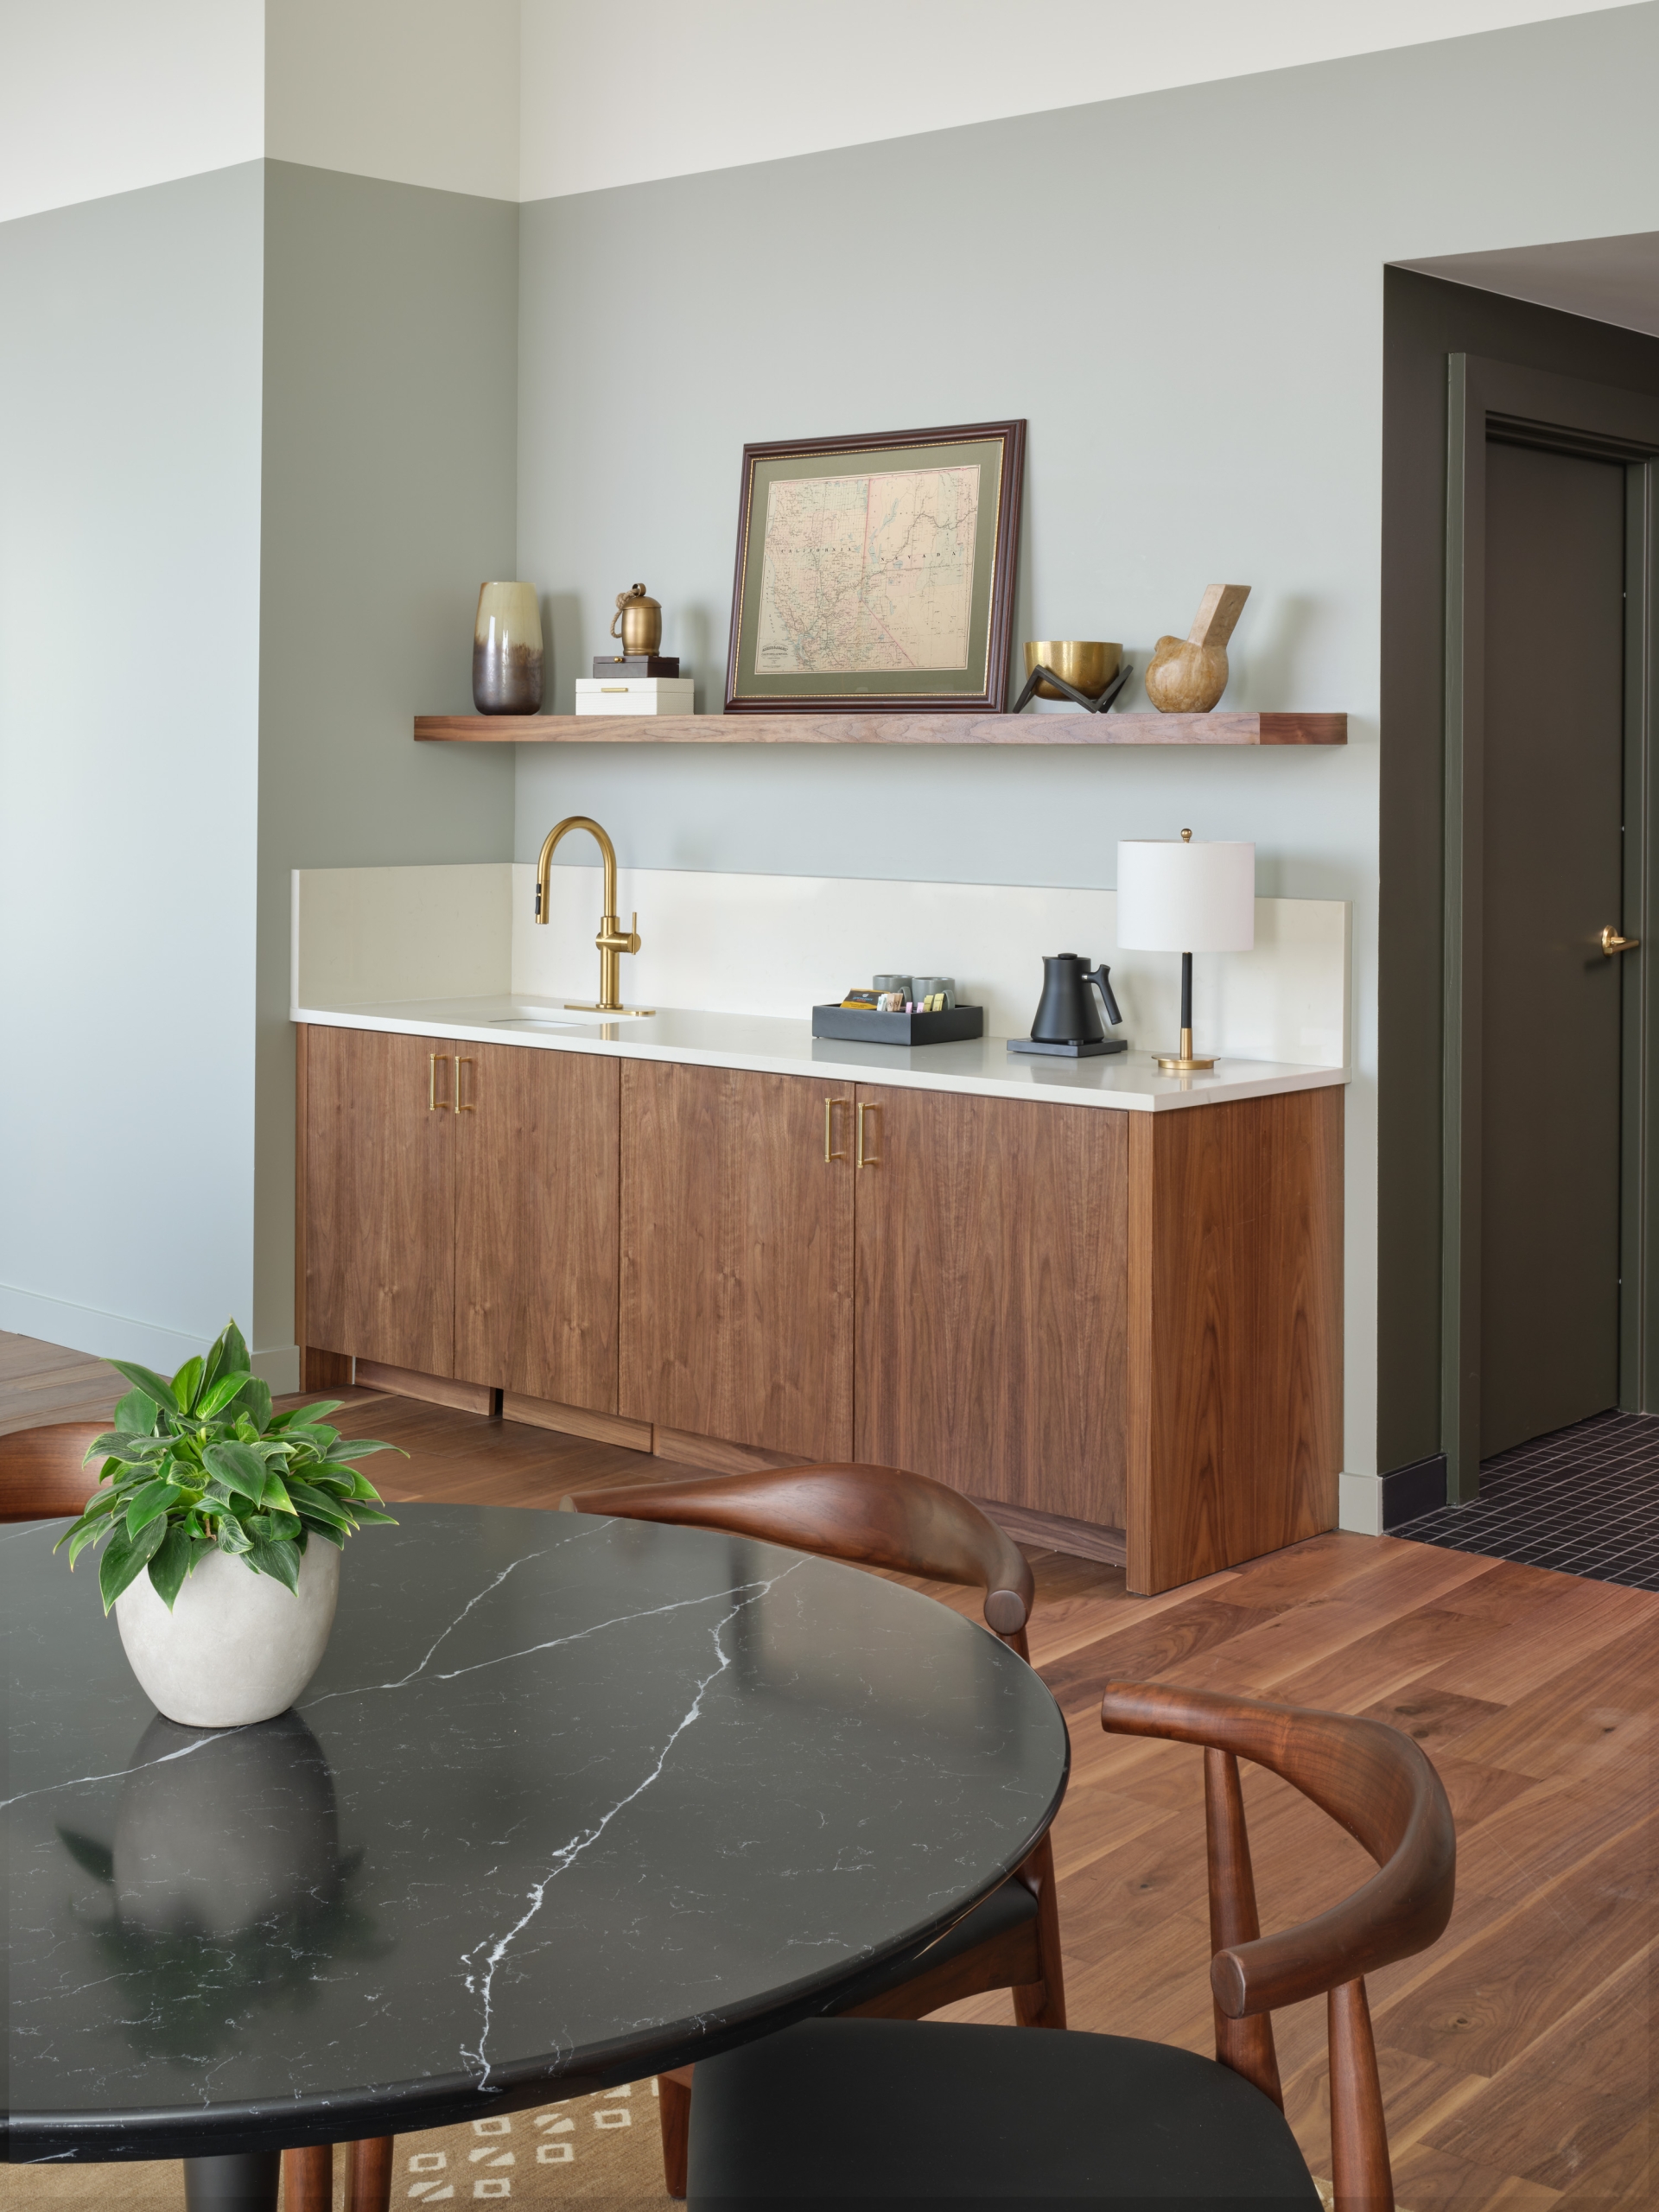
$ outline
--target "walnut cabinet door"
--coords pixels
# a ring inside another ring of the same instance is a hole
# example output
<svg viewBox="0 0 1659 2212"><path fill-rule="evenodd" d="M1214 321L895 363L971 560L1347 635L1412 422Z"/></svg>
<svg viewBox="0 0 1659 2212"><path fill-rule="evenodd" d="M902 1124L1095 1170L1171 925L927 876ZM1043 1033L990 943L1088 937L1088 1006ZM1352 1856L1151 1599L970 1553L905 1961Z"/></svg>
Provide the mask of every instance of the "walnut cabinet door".
<svg viewBox="0 0 1659 2212"><path fill-rule="evenodd" d="M974 1497L1118 1529L1125 1525L1128 1115L1096 1109L859 1084L856 1108L856 1459L916 1470Z"/></svg>
<svg viewBox="0 0 1659 2212"><path fill-rule="evenodd" d="M472 1046L457 1055L453 1129L456 1170L454 1374L459 1378L602 1414L617 1409L620 1065L608 1058L506 1046Z"/></svg>
<svg viewBox="0 0 1659 2212"><path fill-rule="evenodd" d="M847 1459L853 1442L853 1248L852 1086L811 1079L632 1060L621 1067L622 1187L620 1414L661 1426L806 1459Z"/></svg>
<svg viewBox="0 0 1659 2212"><path fill-rule="evenodd" d="M619 1198L618 1065L597 1057L308 1026L302 1034L302 1267L306 1345L435 1377L474 1382L602 1414L616 1410Z"/></svg>
<svg viewBox="0 0 1659 2212"><path fill-rule="evenodd" d="M446 1040L319 1027L305 1031L302 1114L304 1343L312 1347L442 1376L452 1375L454 1339L454 1150L450 1135L453 1048Z"/></svg>

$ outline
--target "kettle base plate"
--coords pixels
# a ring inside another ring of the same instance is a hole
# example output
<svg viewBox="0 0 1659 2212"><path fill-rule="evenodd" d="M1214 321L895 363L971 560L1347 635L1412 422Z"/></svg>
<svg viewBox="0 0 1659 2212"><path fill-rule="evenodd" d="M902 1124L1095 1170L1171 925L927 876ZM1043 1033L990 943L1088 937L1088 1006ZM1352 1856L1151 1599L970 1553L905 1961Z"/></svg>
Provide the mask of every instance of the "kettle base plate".
<svg viewBox="0 0 1659 2212"><path fill-rule="evenodd" d="M1030 1039L1007 1040L1008 1052L1070 1058L1093 1057L1126 1052L1128 1048L1127 1039L1110 1038L1077 1042L1050 1042Z"/></svg>

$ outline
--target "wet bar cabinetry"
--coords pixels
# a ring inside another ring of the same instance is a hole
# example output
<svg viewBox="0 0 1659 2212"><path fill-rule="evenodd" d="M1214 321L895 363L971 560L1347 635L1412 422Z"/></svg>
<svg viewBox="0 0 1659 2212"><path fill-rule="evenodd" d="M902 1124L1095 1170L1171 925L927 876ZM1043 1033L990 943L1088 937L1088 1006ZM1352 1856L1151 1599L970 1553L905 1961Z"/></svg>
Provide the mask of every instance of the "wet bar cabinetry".
<svg viewBox="0 0 1659 2212"><path fill-rule="evenodd" d="M302 1025L300 1291L308 1386L359 1377L715 1468L850 1458L923 1471L978 1497L1020 1538L1125 1561L1129 1589L1152 1593L1335 1526L1340 1446L1342 1089L1332 1084L1153 1111L848 1079L834 1065L797 1076L651 1058Z"/></svg>
<svg viewBox="0 0 1659 2212"><path fill-rule="evenodd" d="M622 1065L620 1410L628 1417L679 1433L806 1460L848 1460L853 1454L853 1184L844 1158L825 1158L849 1141L850 1109L825 1108L826 1087L809 1078L632 1060Z"/></svg>
<svg viewBox="0 0 1659 2212"><path fill-rule="evenodd" d="M308 1388L349 1379L324 1355L474 1387L449 1399L484 1408L493 1389L600 1414L616 1414L620 1067L613 1061L444 1039L307 1026L300 1030L300 1214L297 1274Z"/></svg>

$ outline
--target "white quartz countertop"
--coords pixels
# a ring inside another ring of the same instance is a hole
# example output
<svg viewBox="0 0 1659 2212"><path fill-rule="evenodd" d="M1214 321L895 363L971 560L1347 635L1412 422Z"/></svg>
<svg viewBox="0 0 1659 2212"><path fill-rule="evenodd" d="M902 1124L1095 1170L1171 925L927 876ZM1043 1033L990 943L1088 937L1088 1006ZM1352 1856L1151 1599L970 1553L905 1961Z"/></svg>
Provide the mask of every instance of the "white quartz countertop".
<svg viewBox="0 0 1659 2212"><path fill-rule="evenodd" d="M903 1087L1141 1111L1162 1110L1344 1084L1349 1079L1344 1069L1236 1058L1218 1060L1213 1071L1185 1075L1164 1073L1149 1052L1140 1051L1074 1061L1009 1053L1002 1037L906 1048L812 1037L810 1020L665 1008L650 1016L606 1019L565 1011L563 1002L514 995L359 1004L304 1004L290 1009L294 1022L380 1032L798 1076L832 1071L839 1077Z"/></svg>

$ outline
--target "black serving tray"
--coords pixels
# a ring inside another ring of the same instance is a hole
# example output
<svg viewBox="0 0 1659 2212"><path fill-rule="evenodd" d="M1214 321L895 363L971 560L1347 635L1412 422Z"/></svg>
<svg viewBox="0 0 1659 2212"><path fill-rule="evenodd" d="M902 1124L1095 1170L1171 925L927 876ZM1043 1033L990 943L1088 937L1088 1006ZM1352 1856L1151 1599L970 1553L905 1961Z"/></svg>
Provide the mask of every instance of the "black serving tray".
<svg viewBox="0 0 1659 2212"><path fill-rule="evenodd" d="M983 1007L963 1004L938 1012L889 1013L847 1008L834 1004L815 1006L812 1010L812 1034L817 1037L904 1046L948 1043L980 1038L984 1034Z"/></svg>

